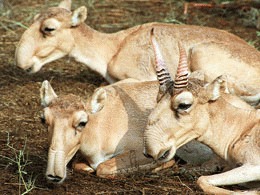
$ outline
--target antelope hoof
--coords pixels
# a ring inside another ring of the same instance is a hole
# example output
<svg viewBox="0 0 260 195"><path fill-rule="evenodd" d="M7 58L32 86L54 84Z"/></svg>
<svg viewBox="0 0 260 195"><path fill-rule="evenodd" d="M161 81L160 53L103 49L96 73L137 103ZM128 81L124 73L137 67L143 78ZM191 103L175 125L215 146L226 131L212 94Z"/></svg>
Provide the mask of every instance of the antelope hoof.
<svg viewBox="0 0 260 195"><path fill-rule="evenodd" d="M80 172L83 171L88 173L92 173L95 171L93 169L86 164L84 163L75 163L73 166L73 170Z"/></svg>
<svg viewBox="0 0 260 195"><path fill-rule="evenodd" d="M159 172L161 170L172 167L175 163L175 161L173 160L166 162L161 165L158 167L152 170L153 173Z"/></svg>

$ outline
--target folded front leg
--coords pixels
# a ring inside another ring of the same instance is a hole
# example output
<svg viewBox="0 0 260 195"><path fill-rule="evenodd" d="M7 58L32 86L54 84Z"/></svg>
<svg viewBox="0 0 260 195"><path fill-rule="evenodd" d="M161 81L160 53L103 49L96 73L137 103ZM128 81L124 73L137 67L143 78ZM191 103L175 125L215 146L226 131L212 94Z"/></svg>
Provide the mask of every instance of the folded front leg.
<svg viewBox="0 0 260 195"><path fill-rule="evenodd" d="M74 163L73 164L73 169L76 171L80 171L78 172L83 171L84 171L88 173L93 173L94 172L94 168L93 170L88 164L87 166L87 163L80 162L76 162Z"/></svg>
<svg viewBox="0 0 260 195"><path fill-rule="evenodd" d="M98 166L96 172L97 176L105 178L113 178L120 175L127 175L136 172L146 170L151 170L157 168L158 168L156 171L172 166L174 164L173 161L172 161L165 163L157 163L151 159L145 158L142 154L132 150L133 151L128 151L122 154L118 155L113 158L102 163Z"/></svg>
<svg viewBox="0 0 260 195"><path fill-rule="evenodd" d="M228 190L218 187L219 186L229 185L240 184L252 181L259 181L259 186L260 184L260 166L258 165L254 165L246 164L242 166L223 173L213 175L209 176L202 176L198 179L197 183L205 193L212 194L220 194L222 195L234 193L234 191ZM251 191L250 194L256 194L260 192L257 192Z"/></svg>

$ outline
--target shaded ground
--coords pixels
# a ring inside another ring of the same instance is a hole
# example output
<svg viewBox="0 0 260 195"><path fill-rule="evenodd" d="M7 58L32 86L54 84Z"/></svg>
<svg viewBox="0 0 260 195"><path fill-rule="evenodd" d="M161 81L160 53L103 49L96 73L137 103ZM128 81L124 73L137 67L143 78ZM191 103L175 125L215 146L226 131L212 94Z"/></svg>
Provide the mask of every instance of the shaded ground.
<svg viewBox="0 0 260 195"><path fill-rule="evenodd" d="M98 178L94 175L89 175L82 173L75 173L69 166L68 177L63 184L57 186L46 182L44 174L47 162L47 142L46 129L39 121L40 109L39 90L41 82L46 79L50 80L57 93L61 94L74 93L86 98L104 81L100 76L90 71L85 67L68 58L65 58L47 65L37 74L29 75L14 66L14 56L15 46L24 30L23 25L28 26L35 14L46 7L56 5L60 1L36 0L11 0L4 2L0 0L0 7L1 11L0 18L0 145L1 149L0 164L0 194L21 194L25 191L24 184L29 184L31 178L35 183L31 194L201 194L201 190L196 185L195 181L202 172L192 170L186 165L180 165L156 174L146 173L141 173L118 179L110 180ZM187 15L183 16L183 1L139 0L112 1L106 0L101 1L89 0L74 0L73 8L83 5L88 5L88 17L87 22L91 27L104 32L112 32L130 27L134 25L153 21L181 23L203 25L224 29L241 37L259 49L260 45L260 32L255 28L254 13L250 7L244 7L240 9L204 9L190 8ZM23 169L19 171L24 175L24 183L19 176L18 166Z"/></svg>

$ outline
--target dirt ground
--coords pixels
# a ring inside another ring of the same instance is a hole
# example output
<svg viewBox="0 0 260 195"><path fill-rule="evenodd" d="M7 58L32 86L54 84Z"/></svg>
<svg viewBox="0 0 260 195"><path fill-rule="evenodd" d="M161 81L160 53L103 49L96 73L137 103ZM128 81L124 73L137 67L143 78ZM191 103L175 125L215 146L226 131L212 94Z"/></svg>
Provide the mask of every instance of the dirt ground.
<svg viewBox="0 0 260 195"><path fill-rule="evenodd" d="M202 194L201 190L196 186L196 180L203 172L193 169L180 162L172 168L156 173L144 172L112 180L99 178L92 174L73 172L69 164L68 169L68 177L62 185L56 185L47 182L44 175L47 163L47 153L48 149L46 128L41 124L39 118L41 109L39 94L40 85L43 80L50 80L57 94L73 93L88 98L94 90L104 81L101 77L84 66L68 58L64 58L46 65L40 72L30 75L16 67L14 60L15 48L26 26L30 25L35 14L47 7L57 5L60 0L30 0L26 1L18 0L0 0L0 119L0 194L20 194L27 193L33 187L29 194L50 194L55 195L68 194ZM87 24L96 29L105 32L113 32L139 24L155 21L201 25L219 28L234 33L259 49L260 45L260 31L256 27L255 11L260 11L248 6L227 9L215 8L189 8L187 16L183 14L184 1L172 0L119 0L104 0L100 1L90 0L74 0L73 9L85 4L88 8Z"/></svg>

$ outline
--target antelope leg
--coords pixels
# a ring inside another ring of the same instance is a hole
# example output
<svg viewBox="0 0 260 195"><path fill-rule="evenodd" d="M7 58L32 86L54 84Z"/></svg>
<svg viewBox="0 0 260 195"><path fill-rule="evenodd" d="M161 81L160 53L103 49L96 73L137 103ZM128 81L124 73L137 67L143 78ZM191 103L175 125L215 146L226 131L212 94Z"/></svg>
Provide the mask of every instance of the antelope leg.
<svg viewBox="0 0 260 195"><path fill-rule="evenodd" d="M140 155L136 154L136 151L128 151L124 153L119 155L118 155L113 158L102 163L97 167L97 176L107 178L114 178L117 176L122 175L126 175L135 172L146 170L151 170L157 168L160 170L171 166L175 163L171 162L163 163L158 164L150 159L145 158L142 154Z"/></svg>
<svg viewBox="0 0 260 195"><path fill-rule="evenodd" d="M79 171L79 172L81 171L85 171L89 173L95 172L94 171L90 166L85 163L81 162L76 162L74 163L73 164L73 168L75 171Z"/></svg>
<svg viewBox="0 0 260 195"><path fill-rule="evenodd" d="M198 179L197 183L205 193L214 194L229 194L233 193L233 191L224 189L216 186L239 184L241 184L246 182L255 181L259 181L260 179L260 166L258 165L257 165L246 164L242 166L223 173L207 176L202 176ZM249 192L251 193L255 193L257 194L259 192Z"/></svg>

